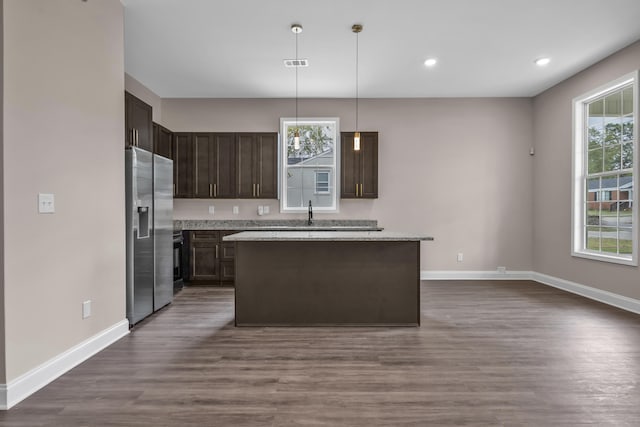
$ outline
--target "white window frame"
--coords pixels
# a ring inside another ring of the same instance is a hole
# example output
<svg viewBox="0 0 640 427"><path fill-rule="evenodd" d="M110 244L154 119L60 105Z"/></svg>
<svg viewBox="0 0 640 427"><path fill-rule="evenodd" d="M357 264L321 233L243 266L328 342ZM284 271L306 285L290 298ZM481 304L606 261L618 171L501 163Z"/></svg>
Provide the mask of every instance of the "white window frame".
<svg viewBox="0 0 640 427"><path fill-rule="evenodd" d="M633 153L633 170L632 168L634 190L638 188L640 170L638 149L639 85L639 73L637 70L613 81L586 93L573 99L573 127L572 174L573 178L572 187L572 256L613 263L636 266L638 265L638 225L639 215L636 195L637 191L630 195L633 204L632 223L632 253L630 257L621 255L586 250L584 230L586 217L586 182L587 170L586 157L588 142L585 133L585 126L586 120L585 107L592 101L609 93L617 92L625 86L633 84L633 110L634 130Z"/></svg>
<svg viewBox="0 0 640 427"><path fill-rule="evenodd" d="M280 213L294 213L307 212L308 206L296 207L287 206L287 142L287 131L289 127L295 124L302 126L312 124L316 124L329 123L335 126L334 145L334 158L331 166L322 165L318 167L330 171L329 177L330 189L331 183L335 183L332 202L332 206L313 206L314 212L331 213L339 213L340 189L338 185L340 181L340 154L341 152L340 121L338 117L300 117L296 118L280 118L279 168L280 182L279 188L280 196ZM315 181L314 183L314 193L315 191Z"/></svg>

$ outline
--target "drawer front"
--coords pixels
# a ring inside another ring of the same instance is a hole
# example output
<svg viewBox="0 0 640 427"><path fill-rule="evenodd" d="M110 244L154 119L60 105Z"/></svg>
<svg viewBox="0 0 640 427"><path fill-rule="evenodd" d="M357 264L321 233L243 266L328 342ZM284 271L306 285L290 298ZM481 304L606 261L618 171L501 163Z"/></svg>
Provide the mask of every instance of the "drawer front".
<svg viewBox="0 0 640 427"><path fill-rule="evenodd" d="M191 240L195 242L196 241L220 242L220 232L215 230L200 230L196 231L191 231Z"/></svg>

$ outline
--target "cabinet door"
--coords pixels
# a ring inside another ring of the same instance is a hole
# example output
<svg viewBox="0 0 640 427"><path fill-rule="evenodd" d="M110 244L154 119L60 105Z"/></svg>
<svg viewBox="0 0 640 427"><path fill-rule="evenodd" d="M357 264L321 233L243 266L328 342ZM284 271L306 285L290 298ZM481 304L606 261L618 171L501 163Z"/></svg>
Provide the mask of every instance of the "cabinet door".
<svg viewBox="0 0 640 427"><path fill-rule="evenodd" d="M236 198L236 158L235 135L232 133L213 133L214 150L211 161L213 192L215 198Z"/></svg>
<svg viewBox="0 0 640 427"><path fill-rule="evenodd" d="M256 198L277 198L277 133L258 133L256 137L255 149L256 153L254 157L255 166Z"/></svg>
<svg viewBox="0 0 640 427"><path fill-rule="evenodd" d="M360 180L360 157L357 152L353 150L353 142L354 132L342 132L341 137L341 198L354 198L358 197Z"/></svg>
<svg viewBox="0 0 640 427"><path fill-rule="evenodd" d="M193 145L190 133L175 133L173 145L174 163L174 198L186 198L193 197Z"/></svg>
<svg viewBox="0 0 640 427"><path fill-rule="evenodd" d="M360 185L360 197L365 198L378 198L378 132L363 132L361 135L360 166Z"/></svg>
<svg viewBox="0 0 640 427"><path fill-rule="evenodd" d="M234 261L220 261L219 266L219 273L221 282L229 282L225 285L232 285L235 278L235 265Z"/></svg>
<svg viewBox="0 0 640 427"><path fill-rule="evenodd" d="M215 241L191 241L191 276L192 280L219 280L219 265L217 255L219 248L219 243Z"/></svg>
<svg viewBox="0 0 640 427"><path fill-rule="evenodd" d="M173 159L172 153L172 149L173 133L169 130L158 124L153 123L154 147L154 153L158 154L169 159Z"/></svg>
<svg viewBox="0 0 640 427"><path fill-rule="evenodd" d="M126 126L125 137L125 147L130 146L136 146L151 152L153 151L152 107L143 101L127 92L125 92L125 122Z"/></svg>
<svg viewBox="0 0 640 427"><path fill-rule="evenodd" d="M254 198L256 193L256 187L254 179L254 146L255 138L254 134L242 133L236 134L236 194L237 198Z"/></svg>
<svg viewBox="0 0 640 427"><path fill-rule="evenodd" d="M210 178L213 158L214 149L213 136L209 133L193 133L192 135L194 168L193 181L193 196L196 198L213 198L213 185Z"/></svg>

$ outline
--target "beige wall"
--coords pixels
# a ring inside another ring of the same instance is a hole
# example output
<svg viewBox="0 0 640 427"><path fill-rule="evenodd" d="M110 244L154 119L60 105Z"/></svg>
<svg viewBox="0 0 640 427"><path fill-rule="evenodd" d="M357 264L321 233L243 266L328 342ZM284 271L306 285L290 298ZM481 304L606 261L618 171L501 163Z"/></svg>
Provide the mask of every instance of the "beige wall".
<svg viewBox="0 0 640 427"><path fill-rule="evenodd" d="M424 232L435 237L436 241L423 244L421 269L426 270L495 270L499 265L511 270L531 270L532 206L532 158L528 155L532 140L532 105L530 99L365 99L360 102L360 129L379 131L379 198L375 200L341 200L339 214L314 214L317 219L342 218L375 219L388 230ZM162 124L174 131L278 131L280 116L294 116L294 100L288 99L162 99ZM304 218L305 215L278 214L278 201L239 201L175 200L174 217L178 219L197 218L229 219L262 218ZM299 102L300 116L340 116L342 130L354 130L354 101L349 99L304 99ZM272 215L257 217L257 205L270 204ZM456 263L457 252L464 252L464 262ZM215 205L216 215L208 215L208 205ZM240 207L240 215L231 215L234 204Z"/></svg>
<svg viewBox="0 0 640 427"><path fill-rule="evenodd" d="M571 156L572 142L572 99L640 67L640 42L637 42L534 98L534 130L536 153L534 164L534 188L533 197L534 209L533 266L535 271L640 300L640 279L638 267L626 266L572 257L571 252L571 176L572 160Z"/></svg>
<svg viewBox="0 0 640 427"><path fill-rule="evenodd" d="M161 98L144 85L130 75L125 73L125 90L152 106L153 121L157 123L162 123L162 111Z"/></svg>
<svg viewBox="0 0 640 427"><path fill-rule="evenodd" d="M6 381L10 381L109 327L125 319L124 162L123 145L124 111L123 6L119 0L81 1L57 0L4 0L4 246L4 269ZM38 192L55 193L56 214L37 214ZM92 299L92 317L81 319L81 303Z"/></svg>

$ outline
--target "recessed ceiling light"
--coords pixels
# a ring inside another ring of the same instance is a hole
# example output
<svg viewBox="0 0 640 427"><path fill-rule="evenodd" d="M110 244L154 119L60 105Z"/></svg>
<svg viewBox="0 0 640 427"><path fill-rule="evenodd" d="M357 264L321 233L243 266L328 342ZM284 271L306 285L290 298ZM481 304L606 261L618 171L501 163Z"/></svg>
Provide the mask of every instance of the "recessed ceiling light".
<svg viewBox="0 0 640 427"><path fill-rule="evenodd" d="M435 58L429 58L424 61L424 65L428 67L432 67L432 66L436 65L437 61L437 59Z"/></svg>
<svg viewBox="0 0 640 427"><path fill-rule="evenodd" d="M543 58L539 58L534 61L536 65L541 66L545 66L549 64L551 60L550 58L546 57L541 57Z"/></svg>

